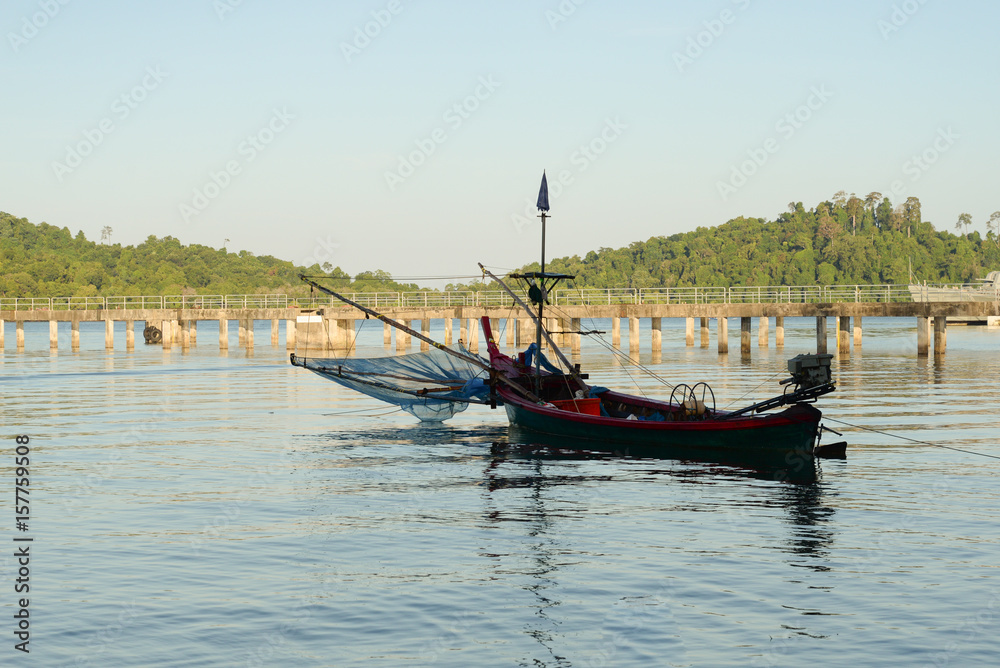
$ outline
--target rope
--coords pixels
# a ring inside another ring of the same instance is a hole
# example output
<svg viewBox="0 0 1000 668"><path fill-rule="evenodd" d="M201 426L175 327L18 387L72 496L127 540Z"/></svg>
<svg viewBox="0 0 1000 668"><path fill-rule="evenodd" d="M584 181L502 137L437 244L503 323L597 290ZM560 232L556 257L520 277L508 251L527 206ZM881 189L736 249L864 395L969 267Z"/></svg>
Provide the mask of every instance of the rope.
<svg viewBox="0 0 1000 668"><path fill-rule="evenodd" d="M621 351L613 347L613 345L607 343L603 336L597 334L596 325L593 318L590 315L589 305L583 304L593 333L597 336L597 342L615 355L625 360L665 386L672 390L675 386L649 368L643 365ZM641 393L643 391L625 366L624 369ZM556 306L549 307L565 317L566 313L562 311Z"/></svg>
<svg viewBox="0 0 1000 668"><path fill-rule="evenodd" d="M383 407L372 408L368 408L330 413L323 414L326 416L332 416L334 417L352 415L358 417L379 417L401 411L403 408L398 408L385 412L373 414L369 412L376 410L381 411Z"/></svg>
<svg viewBox="0 0 1000 668"><path fill-rule="evenodd" d="M923 441L903 436L872 428L854 424L824 416L823 419L846 426L908 441L913 443L942 448L973 455L1000 460L1000 456L977 452L931 442Z"/></svg>
<svg viewBox="0 0 1000 668"><path fill-rule="evenodd" d="M738 398L734 399L720 410L725 410L734 403L741 400L755 391L767 383L772 382L774 378L782 375L786 375L785 372L779 372L769 377L753 388L749 390Z"/></svg>

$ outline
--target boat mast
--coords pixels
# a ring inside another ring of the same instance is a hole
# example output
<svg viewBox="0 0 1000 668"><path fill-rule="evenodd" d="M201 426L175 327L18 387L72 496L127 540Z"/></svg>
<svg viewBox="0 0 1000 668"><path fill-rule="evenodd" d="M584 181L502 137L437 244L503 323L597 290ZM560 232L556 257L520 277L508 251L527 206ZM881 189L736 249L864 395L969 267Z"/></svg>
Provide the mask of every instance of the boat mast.
<svg viewBox="0 0 1000 668"><path fill-rule="evenodd" d="M547 181L544 169L543 176L536 206L540 212L541 226L541 252L539 288L541 296L538 306L538 319L536 329L536 371L537 383L536 392L540 392L541 386L541 360L544 305L547 298L545 283L545 253L546 219L551 216L547 213L549 209Z"/></svg>

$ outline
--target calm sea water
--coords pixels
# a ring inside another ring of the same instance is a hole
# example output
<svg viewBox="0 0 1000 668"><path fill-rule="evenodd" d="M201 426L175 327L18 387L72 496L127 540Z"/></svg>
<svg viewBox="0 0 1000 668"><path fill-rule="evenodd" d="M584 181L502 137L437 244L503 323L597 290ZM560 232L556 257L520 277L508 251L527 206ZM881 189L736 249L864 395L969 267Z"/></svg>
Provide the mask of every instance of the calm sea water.
<svg viewBox="0 0 1000 668"><path fill-rule="evenodd" d="M186 352L139 344L133 353L103 350L103 324L82 325L82 351L49 353L46 325L27 327L28 350L15 353L11 325L0 363L3 476L0 566L0 664L15 666L797 666L995 666L1000 648L1000 526L998 521L1000 330L951 327L944 359L917 359L913 322L866 319L863 353L833 361L840 389L819 404L850 445L848 461L821 461L814 481L788 482L766 472L708 461L626 458L530 447L523 436L510 437L503 412L475 407L433 428L287 364L284 346L270 347L268 327L257 330L255 351L218 352L214 325L201 330L201 344ZM709 381L721 405L737 405L777 393L786 358L814 348L813 321L789 319L785 350L754 351L750 363L730 354L683 346L682 322L665 332L662 356L641 352L640 361L671 383ZM579 361L595 383L662 396L670 390L589 340ZM15 650L14 537L30 536L30 656ZM28 533L14 530L14 435L30 435L31 519ZM381 327L368 327L359 338L362 354L381 353ZM994 459L912 442L916 440L992 455Z"/></svg>

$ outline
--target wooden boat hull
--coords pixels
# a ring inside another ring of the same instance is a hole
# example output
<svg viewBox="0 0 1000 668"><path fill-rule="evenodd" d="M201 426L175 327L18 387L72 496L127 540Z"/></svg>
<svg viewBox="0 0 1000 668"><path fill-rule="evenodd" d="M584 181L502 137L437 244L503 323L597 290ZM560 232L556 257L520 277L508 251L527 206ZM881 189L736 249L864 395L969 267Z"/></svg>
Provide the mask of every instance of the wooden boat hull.
<svg viewBox="0 0 1000 668"><path fill-rule="evenodd" d="M510 423L518 427L559 437L587 441L586 448L618 451L624 446L640 446L647 451L651 449L698 451L723 451L784 457L812 457L822 413L808 404L796 404L778 413L726 419L715 419L680 422L656 422L594 416L535 405L503 392L504 407Z"/></svg>

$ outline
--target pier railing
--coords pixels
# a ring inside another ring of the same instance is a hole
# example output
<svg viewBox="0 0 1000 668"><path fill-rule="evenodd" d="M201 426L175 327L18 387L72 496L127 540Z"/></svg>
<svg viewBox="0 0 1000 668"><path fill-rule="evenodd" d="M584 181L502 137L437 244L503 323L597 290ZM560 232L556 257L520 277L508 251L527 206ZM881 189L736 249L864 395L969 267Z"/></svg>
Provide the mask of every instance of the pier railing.
<svg viewBox="0 0 1000 668"><path fill-rule="evenodd" d="M876 285L693 287L662 288L558 289L550 292L550 303L563 306L585 305L799 303L877 303L914 301L908 285ZM213 309L316 308L341 304L335 298L326 296L298 297L281 294L258 294L254 295L189 295L143 296L18 298L0 298L0 310L54 310ZM418 291L403 292L344 293L348 298L370 308L438 308L460 306L486 306L509 307L513 305L509 295L501 291ZM928 284L920 290L943 288L968 293L982 291L982 284Z"/></svg>

